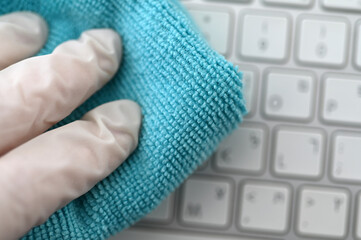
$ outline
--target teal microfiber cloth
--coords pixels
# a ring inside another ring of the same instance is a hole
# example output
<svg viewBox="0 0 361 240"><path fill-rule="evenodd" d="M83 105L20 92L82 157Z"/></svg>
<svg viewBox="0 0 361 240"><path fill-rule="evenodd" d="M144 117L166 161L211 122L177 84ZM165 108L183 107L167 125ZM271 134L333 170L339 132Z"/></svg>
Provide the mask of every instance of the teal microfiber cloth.
<svg viewBox="0 0 361 240"><path fill-rule="evenodd" d="M23 239L104 239L121 230L128 227L154 208L207 158L211 155L221 140L237 127L246 111L242 91L241 75L232 65L210 48L197 31L187 14L176 0L0 0L0 14L23 10L37 12L47 20L50 28L49 40L39 54L48 54L58 45L66 40L78 38L84 30L95 28L114 28L123 38L124 50L123 63L113 80L58 125L62 125L78 119L89 110L103 103L118 99L132 99L141 105L144 116L139 145L135 153L113 173L98 184L90 191L53 214L45 223L31 230Z"/></svg>

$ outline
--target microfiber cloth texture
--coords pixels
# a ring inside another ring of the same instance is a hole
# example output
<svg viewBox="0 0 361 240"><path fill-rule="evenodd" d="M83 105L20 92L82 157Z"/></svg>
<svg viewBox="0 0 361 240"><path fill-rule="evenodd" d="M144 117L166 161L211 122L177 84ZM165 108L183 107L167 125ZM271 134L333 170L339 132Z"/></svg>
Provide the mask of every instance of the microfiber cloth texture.
<svg viewBox="0 0 361 240"><path fill-rule="evenodd" d="M95 28L113 28L122 36L124 47L123 61L119 71L111 82L93 96L58 125L59 126L81 118L86 112L103 103L119 99L132 99L141 105L144 114L138 149L117 170L84 195L53 214L45 223L31 230L23 239L104 239L130 226L154 208L171 192L178 186L205 160L210 156L220 142L242 121L242 117L246 112L242 89L241 73L221 56L211 49L200 35L186 12L176 0L0 0L0 14L23 10L36 12L45 18L50 27L49 40L39 54L49 54L58 45L67 40L78 38L84 30Z"/></svg>

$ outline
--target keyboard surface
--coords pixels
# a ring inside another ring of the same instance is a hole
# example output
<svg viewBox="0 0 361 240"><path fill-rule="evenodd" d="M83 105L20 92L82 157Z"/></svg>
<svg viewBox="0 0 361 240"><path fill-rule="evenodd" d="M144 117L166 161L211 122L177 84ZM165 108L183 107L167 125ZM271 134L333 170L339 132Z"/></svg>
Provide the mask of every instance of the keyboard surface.
<svg viewBox="0 0 361 240"><path fill-rule="evenodd" d="M211 46L243 71L246 84L245 94L250 112L241 126L221 144L212 157L174 193L155 210L134 227L110 239L159 240L171 239L178 240L247 240L282 239L292 240L311 239L361 239L361 42L361 1L355 0L183 0L185 5Z"/></svg>

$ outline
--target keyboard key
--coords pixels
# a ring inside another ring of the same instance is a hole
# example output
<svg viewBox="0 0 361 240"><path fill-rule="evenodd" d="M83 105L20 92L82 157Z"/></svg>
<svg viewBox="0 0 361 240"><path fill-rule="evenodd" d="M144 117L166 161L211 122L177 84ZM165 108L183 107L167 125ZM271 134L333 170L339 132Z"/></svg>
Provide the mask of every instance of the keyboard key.
<svg viewBox="0 0 361 240"><path fill-rule="evenodd" d="M322 0L322 5L323 7L335 10L349 10L361 12L361 2L358 0Z"/></svg>
<svg viewBox="0 0 361 240"><path fill-rule="evenodd" d="M356 25L356 29L355 30L356 34L355 43L354 50L355 48L355 54L354 58L356 67L359 67L357 68L361 69L361 21L358 21Z"/></svg>
<svg viewBox="0 0 361 240"><path fill-rule="evenodd" d="M336 132L333 137L333 144L332 151L333 149L332 158L332 170L331 175L335 180L344 181L361 182L361 171L360 173L361 165L361 133L345 132Z"/></svg>
<svg viewBox="0 0 361 240"><path fill-rule="evenodd" d="M211 9L200 9L196 7L187 5L189 12L200 29L200 30L205 38L214 49L218 52L223 55L228 55L229 51L231 36L231 27L233 24L233 19L230 12L226 10L220 9L213 10Z"/></svg>
<svg viewBox="0 0 361 240"><path fill-rule="evenodd" d="M314 105L315 83L315 78L313 74L309 72L269 69L266 72L265 83L266 81L265 92L264 112L267 117L275 119L290 119L304 121L310 120L313 114Z"/></svg>
<svg viewBox="0 0 361 240"><path fill-rule="evenodd" d="M359 193L357 199L356 204L356 208L357 210L356 215L355 234L357 238L357 239L361 239L361 193Z"/></svg>
<svg viewBox="0 0 361 240"><path fill-rule="evenodd" d="M231 184L228 180L202 177L192 177L186 181L183 187L182 197L181 220L184 224L195 227L198 226L218 227L220 228L225 227L229 224L230 216L231 198L233 189Z"/></svg>
<svg viewBox="0 0 361 240"><path fill-rule="evenodd" d="M209 235L195 233L179 232L173 232L167 231L167 232L156 230L157 231L148 230L133 229L129 230L122 232L117 235L110 238L109 240L262 240L258 238L231 237L226 236L223 234L218 236L215 234Z"/></svg>
<svg viewBox="0 0 361 240"><path fill-rule="evenodd" d="M277 176L281 176L296 177L316 179L322 175L323 169L324 148L325 142L325 135L321 130L308 128L300 128L282 127L277 129L275 133L274 162L274 171Z"/></svg>
<svg viewBox="0 0 361 240"><path fill-rule="evenodd" d="M248 112L248 117L252 116L255 110L256 101L255 100L257 89L258 82L259 72L256 68L253 67L243 66L238 67L243 74L244 86L244 96L246 101L246 105Z"/></svg>
<svg viewBox="0 0 361 240"><path fill-rule="evenodd" d="M243 3L249 3L254 1L252 0L231 0L232 2ZM206 0L204 1L213 2L217 2L218 1L219 3L219 0Z"/></svg>
<svg viewBox="0 0 361 240"><path fill-rule="evenodd" d="M288 56L291 22L289 15L282 13L276 12L254 11L248 10L243 12L240 21L240 42L239 53L242 58L252 60L256 60L276 62L284 62Z"/></svg>
<svg viewBox="0 0 361 240"><path fill-rule="evenodd" d="M341 67L345 65L347 57L349 32L349 23L346 19L339 17L329 17L310 15L301 15L298 20L298 36L297 59L300 63L312 66L316 65L330 67Z"/></svg>
<svg viewBox="0 0 361 240"><path fill-rule="evenodd" d="M318 237L333 238L344 238L347 232L347 224L349 205L349 192L342 189L336 189L316 187L308 187L310 186L301 188L299 201L300 205L297 226L297 230L300 235L317 238Z"/></svg>
<svg viewBox="0 0 361 240"><path fill-rule="evenodd" d="M148 222L165 223L169 222L172 218L173 214L173 210L174 194L172 194L167 198L155 209L149 214L146 216L142 219Z"/></svg>
<svg viewBox="0 0 361 240"><path fill-rule="evenodd" d="M314 1L315 0L291 0L293 1L287 0L264 0L262 1L266 4L272 5L287 6L307 7L312 5Z"/></svg>
<svg viewBox="0 0 361 240"><path fill-rule="evenodd" d="M243 3L249 3L254 1L252 0L231 0L232 2ZM219 0L204 0L206 1L213 2L217 2L218 1L219 3Z"/></svg>
<svg viewBox="0 0 361 240"><path fill-rule="evenodd" d="M241 127L236 130L227 138L221 143L216 153L215 162L216 168L221 171L236 172L252 174L258 174L263 170L265 158L265 153L267 134L267 129L263 125L255 124L248 124L244 123Z"/></svg>
<svg viewBox="0 0 361 240"><path fill-rule="evenodd" d="M356 75L326 74L324 81L324 87L322 113L322 118L325 122L345 124L361 125L361 78Z"/></svg>
<svg viewBox="0 0 361 240"><path fill-rule="evenodd" d="M243 230L259 232L282 233L286 232L288 228L291 199L291 189L288 185L284 184L265 182L258 182L248 181L243 186L241 196L241 205L239 219L239 227Z"/></svg>

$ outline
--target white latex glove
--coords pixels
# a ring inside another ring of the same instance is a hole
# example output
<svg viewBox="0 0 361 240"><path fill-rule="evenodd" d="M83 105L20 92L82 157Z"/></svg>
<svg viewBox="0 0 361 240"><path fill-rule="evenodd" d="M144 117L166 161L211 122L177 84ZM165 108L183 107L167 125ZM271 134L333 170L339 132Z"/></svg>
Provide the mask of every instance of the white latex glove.
<svg viewBox="0 0 361 240"><path fill-rule="evenodd" d="M83 119L54 130L44 133L50 127L68 115L78 106L110 80L117 70L121 59L121 39L114 31L105 29L93 30L83 33L79 40L69 41L59 46L49 55L24 59L36 53L45 43L47 36L47 28L45 23L39 16L28 13L15 13L0 17L0 167L0 240L18 239L33 227L44 222L51 214L71 201L85 193L119 166L137 146L141 115L139 105L130 101L117 101L103 105L89 112Z"/></svg>

